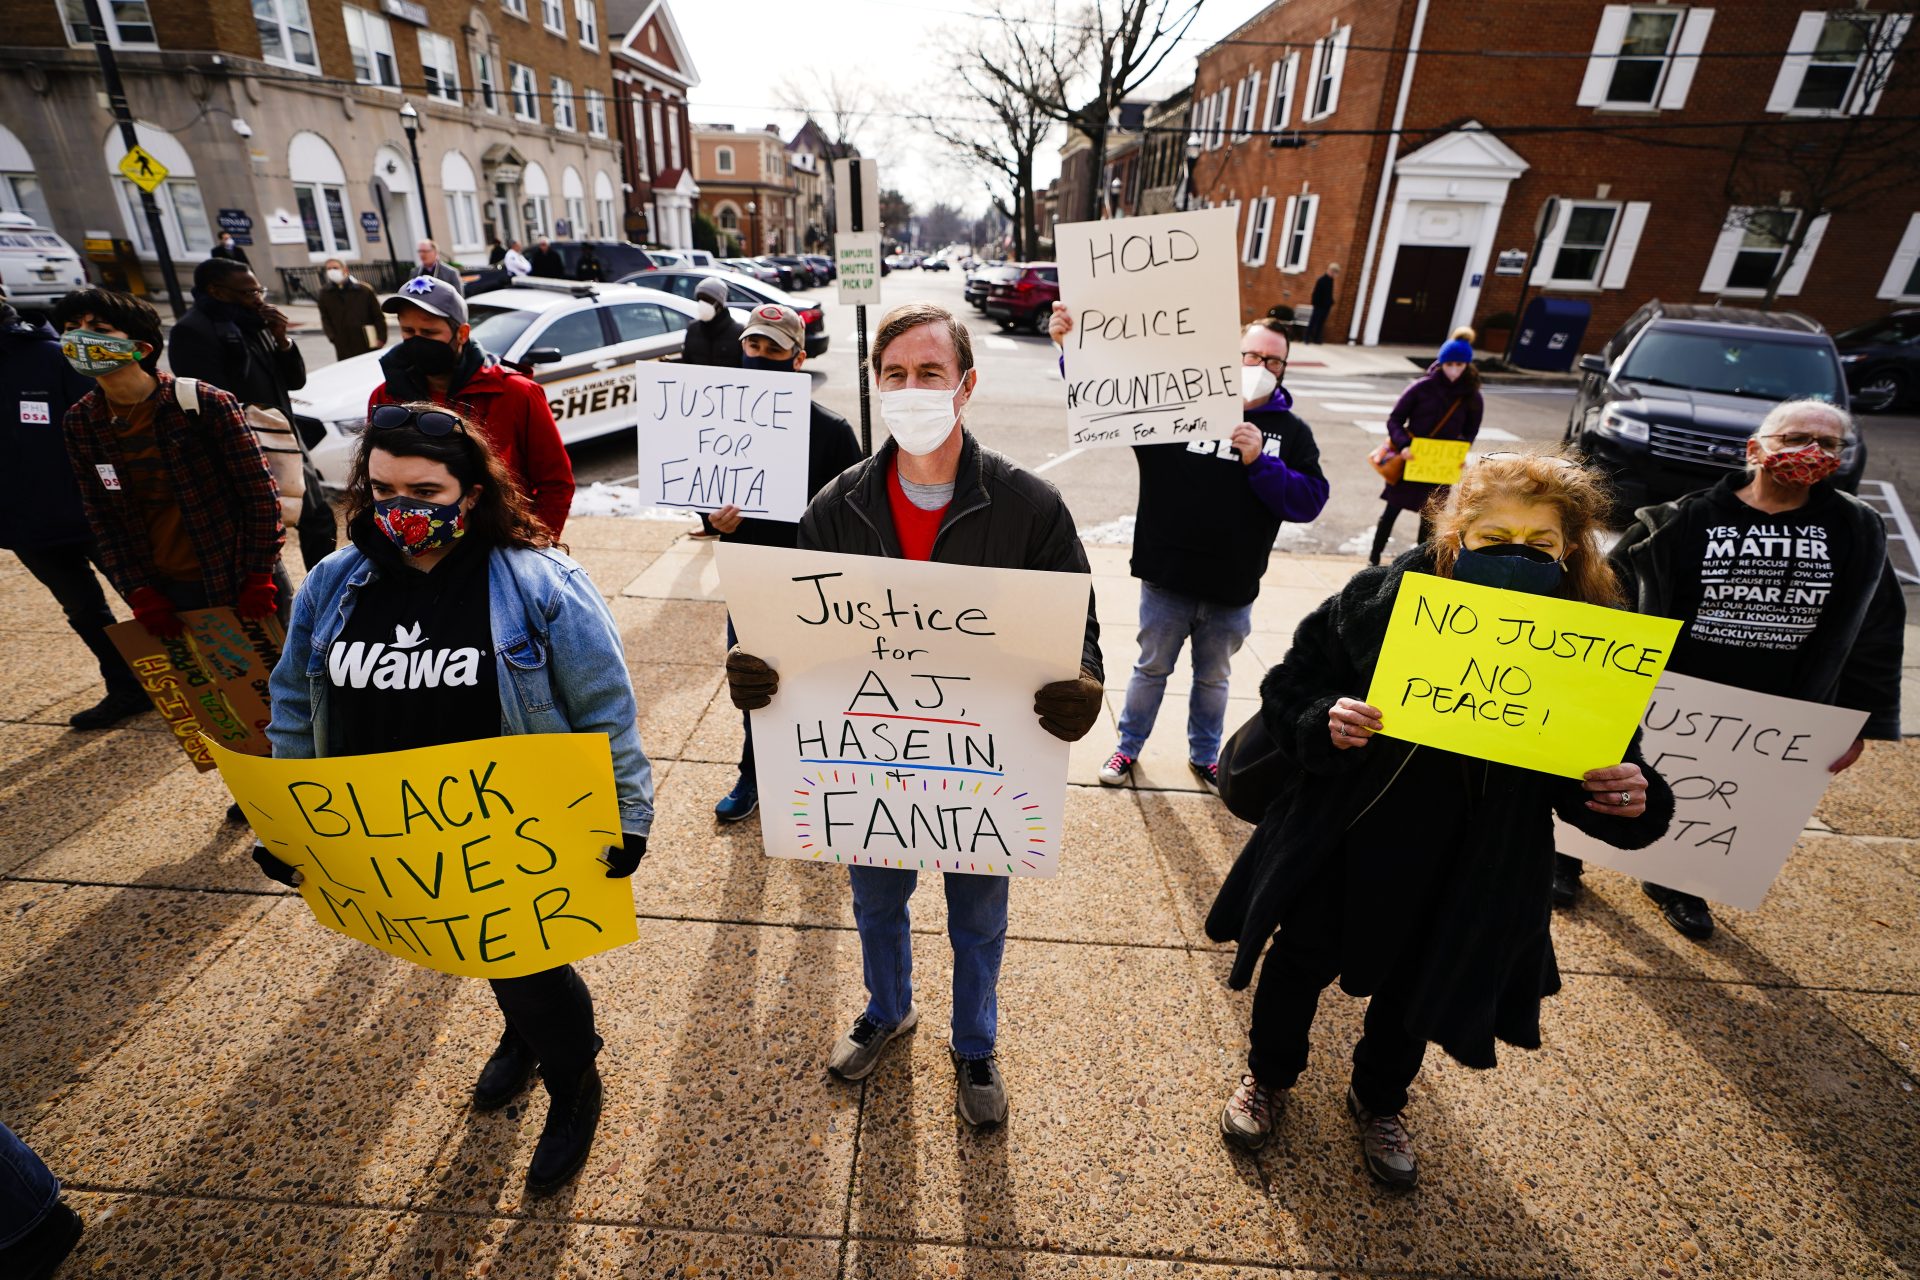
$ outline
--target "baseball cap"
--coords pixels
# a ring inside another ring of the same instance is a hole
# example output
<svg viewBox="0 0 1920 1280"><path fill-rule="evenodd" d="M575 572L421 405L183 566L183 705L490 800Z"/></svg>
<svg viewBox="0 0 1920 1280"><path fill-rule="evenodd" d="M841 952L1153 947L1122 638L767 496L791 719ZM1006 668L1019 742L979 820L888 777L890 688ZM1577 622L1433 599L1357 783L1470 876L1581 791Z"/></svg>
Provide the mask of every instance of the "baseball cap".
<svg viewBox="0 0 1920 1280"><path fill-rule="evenodd" d="M389 313L397 312L402 305L410 305L449 320L456 328L469 323L467 305L460 291L437 277L423 275L412 278L404 283L396 294L383 302L382 310Z"/></svg>
<svg viewBox="0 0 1920 1280"><path fill-rule="evenodd" d="M770 303L754 308L742 334L742 339L756 335L768 338L790 351L804 349L806 326L796 311L786 306Z"/></svg>

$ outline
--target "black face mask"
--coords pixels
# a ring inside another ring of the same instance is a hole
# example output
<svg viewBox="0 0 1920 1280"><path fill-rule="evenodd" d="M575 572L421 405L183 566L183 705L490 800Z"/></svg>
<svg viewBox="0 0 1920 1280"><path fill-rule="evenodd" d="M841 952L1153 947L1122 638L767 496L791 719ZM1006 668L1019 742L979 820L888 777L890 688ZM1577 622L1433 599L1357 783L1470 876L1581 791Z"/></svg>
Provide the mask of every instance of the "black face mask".
<svg viewBox="0 0 1920 1280"><path fill-rule="evenodd" d="M1475 551L1462 545L1453 572L1454 579L1478 585L1547 596L1559 594L1564 582L1565 564L1544 551L1521 544L1493 544Z"/></svg>
<svg viewBox="0 0 1920 1280"><path fill-rule="evenodd" d="M750 370L779 371L780 372L793 371L793 358L777 359L760 356L742 356L742 368Z"/></svg>
<svg viewBox="0 0 1920 1280"><path fill-rule="evenodd" d="M458 361L458 351L447 342L423 336L405 338L398 346L401 360L422 374L428 376L446 376L452 373Z"/></svg>

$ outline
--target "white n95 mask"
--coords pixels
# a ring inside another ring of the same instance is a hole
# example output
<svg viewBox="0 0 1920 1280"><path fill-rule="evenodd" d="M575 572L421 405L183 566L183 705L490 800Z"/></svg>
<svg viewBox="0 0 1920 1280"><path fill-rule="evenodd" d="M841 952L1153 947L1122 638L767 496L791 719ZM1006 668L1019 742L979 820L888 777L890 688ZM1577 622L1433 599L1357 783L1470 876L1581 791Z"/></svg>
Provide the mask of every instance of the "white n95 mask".
<svg viewBox="0 0 1920 1280"><path fill-rule="evenodd" d="M1249 366L1243 365L1241 372L1242 397L1244 403L1264 400L1270 397L1278 385L1278 378L1263 364Z"/></svg>
<svg viewBox="0 0 1920 1280"><path fill-rule="evenodd" d="M717 313L714 304L703 299L696 302L696 317L699 322L704 323L712 321Z"/></svg>
<svg viewBox="0 0 1920 1280"><path fill-rule="evenodd" d="M958 416L954 407L955 391L935 388L911 388L880 392L878 398L882 420L902 451L915 456L924 456L937 450L947 439L956 425Z"/></svg>

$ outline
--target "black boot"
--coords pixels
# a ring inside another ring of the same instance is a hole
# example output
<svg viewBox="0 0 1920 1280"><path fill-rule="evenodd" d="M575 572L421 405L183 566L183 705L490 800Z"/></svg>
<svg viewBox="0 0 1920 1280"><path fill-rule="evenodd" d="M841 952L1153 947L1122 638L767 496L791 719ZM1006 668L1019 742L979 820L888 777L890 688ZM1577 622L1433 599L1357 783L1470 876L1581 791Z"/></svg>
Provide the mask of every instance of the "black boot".
<svg viewBox="0 0 1920 1280"><path fill-rule="evenodd" d="M24 1280L46 1280L53 1275L81 1237L84 1226L78 1216L62 1202L56 1201L39 1223L25 1236L0 1251L0 1274Z"/></svg>
<svg viewBox="0 0 1920 1280"><path fill-rule="evenodd" d="M1700 897L1675 890L1649 882L1643 882L1643 890L1649 898L1659 905L1666 920L1675 930L1692 940L1703 942L1711 938L1715 927L1708 904Z"/></svg>
<svg viewBox="0 0 1920 1280"><path fill-rule="evenodd" d="M71 727L82 730L94 730L106 728L130 717L152 711L155 707L145 691L135 689L130 691L110 692L97 704L73 714L68 721Z"/></svg>
<svg viewBox="0 0 1920 1280"><path fill-rule="evenodd" d="M549 1112L527 1174L527 1192L532 1198L550 1195L569 1182L585 1163L594 1138L602 1107L602 1082L596 1066L590 1063L579 1076L562 1088L549 1079L545 1083L550 1096Z"/></svg>
<svg viewBox="0 0 1920 1280"><path fill-rule="evenodd" d="M536 1057L510 1025L504 1031L496 1049L482 1068L473 1090L472 1105L479 1111L494 1111L508 1104L526 1088L537 1065Z"/></svg>
<svg viewBox="0 0 1920 1280"><path fill-rule="evenodd" d="M1552 903L1555 908L1567 908L1573 906L1579 898L1584 865L1582 860L1556 852L1551 891Z"/></svg>

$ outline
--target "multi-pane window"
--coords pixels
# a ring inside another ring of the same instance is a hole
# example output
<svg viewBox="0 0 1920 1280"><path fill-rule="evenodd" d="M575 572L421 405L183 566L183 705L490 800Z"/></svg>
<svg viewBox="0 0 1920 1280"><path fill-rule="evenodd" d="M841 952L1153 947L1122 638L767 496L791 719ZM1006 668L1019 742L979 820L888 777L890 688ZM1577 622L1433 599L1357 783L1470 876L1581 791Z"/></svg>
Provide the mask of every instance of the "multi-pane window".
<svg viewBox="0 0 1920 1280"><path fill-rule="evenodd" d="M576 23L580 33L579 39L582 44L592 48L598 48L597 20L596 0L575 0L575 11Z"/></svg>
<svg viewBox="0 0 1920 1280"><path fill-rule="evenodd" d="M526 0L501 0L503 11L525 19L528 15Z"/></svg>
<svg viewBox="0 0 1920 1280"><path fill-rule="evenodd" d="M1553 280L1562 283L1596 283L1619 210L1612 205L1589 205L1575 204L1568 213L1563 235L1553 268Z"/></svg>
<svg viewBox="0 0 1920 1280"><path fill-rule="evenodd" d="M1823 26L1795 98L1794 109L1803 111L1840 110L1845 106L1866 49L1871 21L1858 14L1828 16Z"/></svg>
<svg viewBox="0 0 1920 1280"><path fill-rule="evenodd" d="M1606 98L1609 103L1651 105L1655 102L1680 17L1679 11L1668 10L1636 10L1631 12L1626 32L1616 58Z"/></svg>
<svg viewBox="0 0 1920 1280"><path fill-rule="evenodd" d="M598 223L598 234L604 238L613 238L615 224L614 201L610 198L602 197L595 200Z"/></svg>
<svg viewBox="0 0 1920 1280"><path fill-rule="evenodd" d="M729 147L718 147L715 153L715 162L716 172L723 174L730 174L734 172L735 160L733 149Z"/></svg>
<svg viewBox="0 0 1920 1280"><path fill-rule="evenodd" d="M263 58L270 63L316 71L319 67L308 0L252 0L252 10L261 45Z"/></svg>
<svg viewBox="0 0 1920 1280"><path fill-rule="evenodd" d="M450 37L423 30L417 33L423 78L429 97L455 103L460 102L460 83L455 46Z"/></svg>
<svg viewBox="0 0 1920 1280"><path fill-rule="evenodd" d="M160 211L163 228L169 248L176 257L203 256L211 250L213 243L211 227L197 180L171 175L153 194ZM116 176L114 187L120 195L123 219L140 254L152 256L154 252L140 191L129 181Z"/></svg>
<svg viewBox="0 0 1920 1280"><path fill-rule="evenodd" d="M573 87L569 81L559 76L551 76L550 83L555 127L570 132L576 130L575 106L573 96Z"/></svg>
<svg viewBox="0 0 1920 1280"><path fill-rule="evenodd" d="M541 0L542 23L547 29L565 36L565 21L562 0Z"/></svg>
<svg viewBox="0 0 1920 1280"><path fill-rule="evenodd" d="M1264 265L1267 254L1273 216L1276 202L1274 196L1254 199L1248 207L1248 220L1243 246L1243 260L1247 265L1256 266Z"/></svg>
<svg viewBox="0 0 1920 1280"><path fill-rule="evenodd" d="M1795 210L1753 210L1746 215L1739 246L1724 286L1728 289L1764 290L1777 275L1797 218Z"/></svg>
<svg viewBox="0 0 1920 1280"><path fill-rule="evenodd" d="M1814 114L1873 114L1894 68L1896 55L1913 22L1912 13L1876 13L1861 9L1841 11L1816 10L1801 13L1766 106L1768 112Z"/></svg>
<svg viewBox="0 0 1920 1280"><path fill-rule="evenodd" d="M604 96L594 89L585 89L584 100L587 131L591 137L603 138L607 136L607 116Z"/></svg>
<svg viewBox="0 0 1920 1280"><path fill-rule="evenodd" d="M484 51L476 54L476 65L477 85L481 104L487 112L497 113L499 109L496 65L492 54Z"/></svg>
<svg viewBox="0 0 1920 1280"><path fill-rule="evenodd" d="M109 44L114 47L158 47L147 0L100 0L101 15ZM62 0L62 10L72 44L91 45L92 35L83 0Z"/></svg>
<svg viewBox="0 0 1920 1280"><path fill-rule="evenodd" d="M517 119L536 122L541 119L536 77L532 68L523 64L510 63L509 68L513 113Z"/></svg>
<svg viewBox="0 0 1920 1280"><path fill-rule="evenodd" d="M353 6L344 6L343 15L356 82L398 89L399 80L390 27L385 18Z"/></svg>
<svg viewBox="0 0 1920 1280"><path fill-rule="evenodd" d="M294 190L309 253L350 255L355 251L345 195L340 187L329 184L295 183Z"/></svg>
<svg viewBox="0 0 1920 1280"><path fill-rule="evenodd" d="M446 191L445 196L449 223L452 228L454 246L476 246L482 243L474 193L469 191Z"/></svg>
<svg viewBox="0 0 1920 1280"><path fill-rule="evenodd" d="M1347 49L1350 41L1351 27L1343 27L1314 43L1307 87L1307 97L1302 114L1304 120L1317 120L1332 114L1337 108Z"/></svg>
<svg viewBox="0 0 1920 1280"><path fill-rule="evenodd" d="M1304 272L1309 257L1319 195L1302 195L1288 200L1292 210L1285 232L1286 237L1278 265L1280 270L1291 273Z"/></svg>

